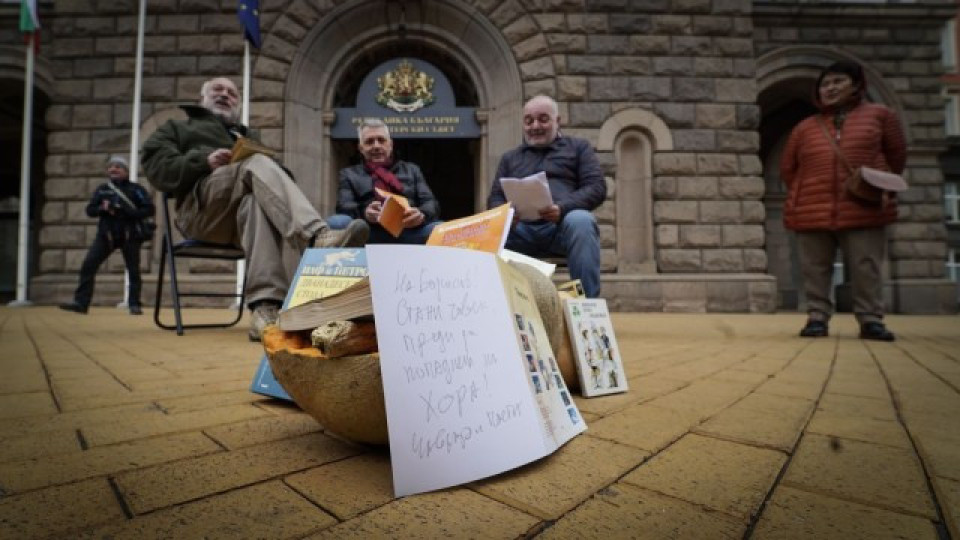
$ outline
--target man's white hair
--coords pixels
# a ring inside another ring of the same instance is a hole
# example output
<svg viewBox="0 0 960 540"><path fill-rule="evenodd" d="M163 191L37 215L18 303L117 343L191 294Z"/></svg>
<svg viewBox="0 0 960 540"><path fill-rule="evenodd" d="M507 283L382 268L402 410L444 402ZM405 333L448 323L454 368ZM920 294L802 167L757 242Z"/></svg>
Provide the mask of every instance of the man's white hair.
<svg viewBox="0 0 960 540"><path fill-rule="evenodd" d="M236 86L231 79L224 77L215 77L204 82L201 87L200 94L201 98L206 95L207 92L215 80L221 79L229 81Z"/></svg>
<svg viewBox="0 0 960 540"><path fill-rule="evenodd" d="M357 139L362 141L362 134L365 129L369 129L382 128L385 132L387 139L391 139L389 128L383 121L377 118L364 118L363 120L357 129Z"/></svg>
<svg viewBox="0 0 960 540"><path fill-rule="evenodd" d="M551 97L546 95L541 94L535 96L526 102L525 107L531 103L538 101L546 102L550 106L553 117L556 118L559 116L559 107L557 102Z"/></svg>

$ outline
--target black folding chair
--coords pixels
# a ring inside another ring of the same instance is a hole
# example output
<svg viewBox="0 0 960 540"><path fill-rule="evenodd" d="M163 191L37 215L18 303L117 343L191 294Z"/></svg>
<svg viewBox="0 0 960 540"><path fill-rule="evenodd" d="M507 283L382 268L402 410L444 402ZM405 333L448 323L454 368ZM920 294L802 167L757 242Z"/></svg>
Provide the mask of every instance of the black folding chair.
<svg viewBox="0 0 960 540"><path fill-rule="evenodd" d="M175 261L179 259L213 259L238 261L244 259L244 250L231 245L210 243L189 239L174 243L169 206L169 194L163 194L163 235L154 309L154 321L161 329L176 330L177 335L183 335L185 328L224 328L233 326L239 322L243 315L244 305L244 289L246 277L245 273L239 293L227 293L211 291L180 292ZM183 297L237 298L237 312L235 318L225 323L206 323L184 324L181 309L181 301ZM174 314L174 324L166 324L160 319L161 304L167 257L169 259L171 296Z"/></svg>

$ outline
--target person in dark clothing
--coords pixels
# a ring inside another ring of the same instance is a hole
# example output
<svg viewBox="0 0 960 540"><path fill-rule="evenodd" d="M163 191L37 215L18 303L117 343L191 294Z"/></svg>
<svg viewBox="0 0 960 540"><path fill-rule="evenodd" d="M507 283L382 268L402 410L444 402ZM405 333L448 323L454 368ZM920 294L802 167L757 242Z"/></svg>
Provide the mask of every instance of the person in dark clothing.
<svg viewBox="0 0 960 540"><path fill-rule="evenodd" d="M58 306L64 310L83 314L87 312L93 295L96 271L115 249L121 250L129 277L128 302L129 312L133 315L142 315L140 299L141 286L140 263L140 249L144 239L138 237L138 226L141 220L154 215L155 207L148 192L140 185L129 181L129 169L127 161L118 155L108 159L107 168L108 182L98 186L86 208L87 216L99 218L96 237L89 249L80 269L80 280L72 302Z"/></svg>
<svg viewBox="0 0 960 540"><path fill-rule="evenodd" d="M554 204L540 210L539 220L514 222L504 247L535 257L558 255L566 256L572 279L580 279L587 297L598 297L600 290L600 239L596 220L592 212L604 202L606 195L606 185L600 164L589 142L582 139L565 136L560 133L560 117L557 104L551 97L540 95L529 100L524 106L522 119L524 143L503 155L500 161L487 202L487 208L494 208L507 202L500 180L505 177L522 178L542 171L546 174Z"/></svg>

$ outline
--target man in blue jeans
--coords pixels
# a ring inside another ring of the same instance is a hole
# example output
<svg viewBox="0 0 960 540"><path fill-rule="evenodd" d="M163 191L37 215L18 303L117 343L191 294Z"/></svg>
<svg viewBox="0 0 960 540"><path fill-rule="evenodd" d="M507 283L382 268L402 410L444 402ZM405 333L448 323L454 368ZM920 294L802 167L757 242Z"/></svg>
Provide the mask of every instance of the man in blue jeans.
<svg viewBox="0 0 960 540"><path fill-rule="evenodd" d="M506 177L522 178L542 171L546 173L554 204L541 209L538 221L515 221L507 239L505 248L535 257L558 255L566 256L572 279L580 279L587 297L598 297L600 290L600 244L598 227L592 211L604 202L606 195L606 186L599 162L591 146L586 140L564 136L559 132L560 118L557 104L551 97L539 95L525 103L522 116L524 143L507 153L501 158L487 203L489 209L507 202L499 179Z"/></svg>
<svg viewBox="0 0 960 540"><path fill-rule="evenodd" d="M365 119L358 129L358 149L363 158L363 163L342 169L339 175L337 214L328 218L328 224L335 229L344 227L353 219L364 219L370 227L369 243L424 244L438 222L439 204L417 165L394 158L392 140L387 126L379 119ZM403 217L403 229L396 238L378 224L383 206L384 198L377 190L381 192L402 195L408 200L410 206Z"/></svg>

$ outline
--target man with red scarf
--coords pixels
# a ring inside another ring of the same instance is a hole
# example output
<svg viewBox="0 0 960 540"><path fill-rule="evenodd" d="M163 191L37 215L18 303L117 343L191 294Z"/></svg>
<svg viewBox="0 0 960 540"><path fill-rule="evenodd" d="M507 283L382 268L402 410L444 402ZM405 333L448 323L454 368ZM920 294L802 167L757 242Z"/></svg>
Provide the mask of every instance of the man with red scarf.
<svg viewBox="0 0 960 540"><path fill-rule="evenodd" d="M365 119L358 129L358 149L363 157L364 163L342 169L339 176L337 214L327 219L332 228L344 226L354 218L364 218L371 228L368 243L424 244L438 221L439 205L417 165L393 158L393 147L388 127L379 119ZM384 198L375 189L404 196L411 207L406 211L403 221L404 228L398 237L393 236L378 224Z"/></svg>

